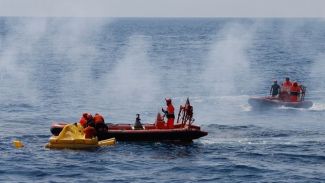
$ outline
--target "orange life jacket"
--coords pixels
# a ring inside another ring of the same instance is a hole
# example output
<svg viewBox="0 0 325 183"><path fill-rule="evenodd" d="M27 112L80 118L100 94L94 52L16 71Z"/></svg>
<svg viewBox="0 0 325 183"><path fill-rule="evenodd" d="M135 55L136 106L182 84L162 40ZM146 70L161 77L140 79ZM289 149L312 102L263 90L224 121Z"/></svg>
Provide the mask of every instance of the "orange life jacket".
<svg viewBox="0 0 325 183"><path fill-rule="evenodd" d="M172 118L169 118L167 121L167 127L171 129L174 128L174 120L176 119Z"/></svg>
<svg viewBox="0 0 325 183"><path fill-rule="evenodd" d="M104 119L102 115L98 114L96 114L93 118L95 124L102 123L104 123Z"/></svg>
<svg viewBox="0 0 325 183"><path fill-rule="evenodd" d="M167 108L167 113L168 111L167 117L168 121L167 119L167 127L170 128L174 128L174 121L175 117L174 112L174 108L172 104L169 104Z"/></svg>
<svg viewBox="0 0 325 183"><path fill-rule="evenodd" d="M79 122L83 127L85 127L87 123L87 119L83 117L82 116Z"/></svg>
<svg viewBox="0 0 325 183"><path fill-rule="evenodd" d="M96 131L94 127L88 126L88 127L84 129L85 137L86 138L90 139L96 136Z"/></svg>
<svg viewBox="0 0 325 183"><path fill-rule="evenodd" d="M292 85L293 84L289 81L284 81L286 82L282 83L282 90L287 91L289 92Z"/></svg>
<svg viewBox="0 0 325 183"><path fill-rule="evenodd" d="M291 102L296 102L298 101L298 97L300 93L301 89L298 85L295 86L294 84L290 89L290 98Z"/></svg>
<svg viewBox="0 0 325 183"><path fill-rule="evenodd" d="M162 117L160 113L158 113L157 116L155 123L155 125L158 129L162 129L165 128L165 124Z"/></svg>
<svg viewBox="0 0 325 183"><path fill-rule="evenodd" d="M298 86L294 86L294 85L290 87L290 95L299 95L299 94L301 90L302 89Z"/></svg>
<svg viewBox="0 0 325 183"><path fill-rule="evenodd" d="M168 111L167 118L175 118L174 112L174 108L172 104L169 104L167 107L167 113Z"/></svg>

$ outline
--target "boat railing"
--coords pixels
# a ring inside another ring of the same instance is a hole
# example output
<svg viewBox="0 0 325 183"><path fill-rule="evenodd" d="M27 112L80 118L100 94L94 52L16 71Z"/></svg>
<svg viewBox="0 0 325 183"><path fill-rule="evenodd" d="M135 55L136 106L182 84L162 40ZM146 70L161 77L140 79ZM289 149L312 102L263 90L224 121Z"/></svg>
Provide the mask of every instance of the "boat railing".
<svg viewBox="0 0 325 183"><path fill-rule="evenodd" d="M179 123L183 126L185 126L187 123L190 127L194 122L195 120L194 121L193 114L193 106L190 105L190 102L188 97L185 104L186 105L181 105L179 111L177 119L177 124Z"/></svg>

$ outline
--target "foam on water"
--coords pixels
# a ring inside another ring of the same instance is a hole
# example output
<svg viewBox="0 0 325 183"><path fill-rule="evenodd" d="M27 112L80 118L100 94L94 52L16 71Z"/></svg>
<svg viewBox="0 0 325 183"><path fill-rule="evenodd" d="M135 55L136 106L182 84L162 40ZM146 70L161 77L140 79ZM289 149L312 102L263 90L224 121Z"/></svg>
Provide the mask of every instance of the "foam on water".
<svg viewBox="0 0 325 183"><path fill-rule="evenodd" d="M311 108L308 110L315 111L325 111L325 103L319 103L315 102Z"/></svg>

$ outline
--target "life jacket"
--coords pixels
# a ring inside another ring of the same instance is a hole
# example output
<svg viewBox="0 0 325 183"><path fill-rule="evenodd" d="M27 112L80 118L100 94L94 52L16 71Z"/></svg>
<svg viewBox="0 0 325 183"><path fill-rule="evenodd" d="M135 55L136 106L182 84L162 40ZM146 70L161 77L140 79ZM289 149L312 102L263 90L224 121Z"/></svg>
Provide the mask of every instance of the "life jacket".
<svg viewBox="0 0 325 183"><path fill-rule="evenodd" d="M104 123L104 119L102 115L98 114L96 114L93 118L95 124L102 123Z"/></svg>
<svg viewBox="0 0 325 183"><path fill-rule="evenodd" d="M169 119L170 118L175 118L174 112L174 108L172 104L169 104L167 107L167 112L168 112L166 117Z"/></svg>
<svg viewBox="0 0 325 183"><path fill-rule="evenodd" d="M282 83L282 90L284 91L288 91L289 92L292 85L292 82L288 81L284 81L286 82Z"/></svg>
<svg viewBox="0 0 325 183"><path fill-rule="evenodd" d="M174 128L174 120L176 119L172 118L168 118L167 123L167 127L171 129Z"/></svg>
<svg viewBox="0 0 325 183"><path fill-rule="evenodd" d="M79 122L81 125L81 126L85 127L87 123L87 119L83 117L81 117Z"/></svg>
<svg viewBox="0 0 325 183"><path fill-rule="evenodd" d="M294 83L292 87L290 89L290 101L293 102L298 102L298 97L300 94L301 89L300 86L299 87L297 83Z"/></svg>
<svg viewBox="0 0 325 183"><path fill-rule="evenodd" d="M292 87L291 85L290 91L290 95L293 96L298 96L300 94L301 88L297 85L298 86L293 85Z"/></svg>
<svg viewBox="0 0 325 183"><path fill-rule="evenodd" d="M85 137L86 138L90 139L96 136L96 131L94 127L89 126L84 129Z"/></svg>
<svg viewBox="0 0 325 183"><path fill-rule="evenodd" d="M165 128L165 124L163 120L163 118L162 118L160 113L158 113L157 116L155 123L155 125L158 129L162 129Z"/></svg>
<svg viewBox="0 0 325 183"><path fill-rule="evenodd" d="M93 126L94 128L95 125L93 116L90 114L88 114L87 119L87 126Z"/></svg>

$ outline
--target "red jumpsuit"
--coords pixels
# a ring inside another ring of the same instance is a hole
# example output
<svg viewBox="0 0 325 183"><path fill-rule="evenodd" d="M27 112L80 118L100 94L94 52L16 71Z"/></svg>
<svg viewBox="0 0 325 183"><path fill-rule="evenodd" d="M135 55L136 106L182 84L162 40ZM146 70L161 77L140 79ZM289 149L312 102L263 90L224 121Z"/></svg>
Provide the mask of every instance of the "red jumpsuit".
<svg viewBox="0 0 325 183"><path fill-rule="evenodd" d="M79 122L83 127L85 127L87 123L87 119L83 117L82 116Z"/></svg>
<svg viewBox="0 0 325 183"><path fill-rule="evenodd" d="M290 91L290 101L293 102L298 102L298 97L300 93L301 89L298 85L294 84L295 85L291 86Z"/></svg>
<svg viewBox="0 0 325 183"><path fill-rule="evenodd" d="M96 136L96 131L94 127L89 126L84 129L85 137L85 138L90 139Z"/></svg>
<svg viewBox="0 0 325 183"><path fill-rule="evenodd" d="M292 85L292 82L288 81L284 81L286 82L282 83L282 91L285 91L289 93L290 89Z"/></svg>
<svg viewBox="0 0 325 183"><path fill-rule="evenodd" d="M104 119L102 115L98 114L95 114L94 118L93 119L95 124L102 123L104 123Z"/></svg>
<svg viewBox="0 0 325 183"><path fill-rule="evenodd" d="M174 108L172 104L169 104L167 107L167 113L168 111L167 116L167 120L168 118L167 123L167 127L170 128L174 128L174 123L175 117L174 112Z"/></svg>

